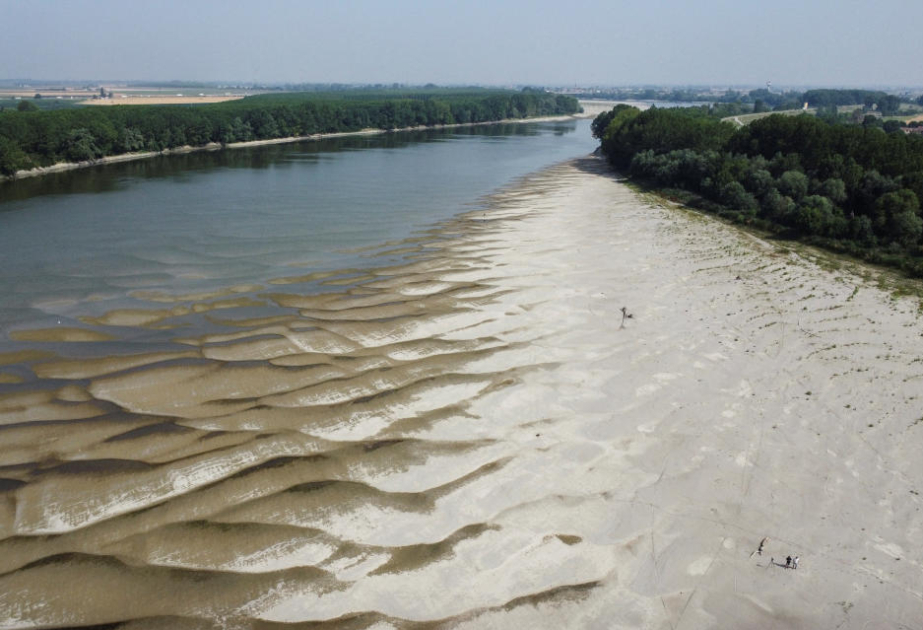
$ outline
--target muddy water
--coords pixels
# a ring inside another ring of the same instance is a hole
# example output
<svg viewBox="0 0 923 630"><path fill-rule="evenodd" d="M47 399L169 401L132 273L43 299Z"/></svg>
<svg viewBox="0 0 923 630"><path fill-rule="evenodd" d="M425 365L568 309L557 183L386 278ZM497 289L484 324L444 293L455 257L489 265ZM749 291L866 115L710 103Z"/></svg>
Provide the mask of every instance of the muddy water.
<svg viewBox="0 0 923 630"><path fill-rule="evenodd" d="M517 565L497 592L530 596L535 589L514 584L532 560L482 516L512 502L491 493L492 480L513 457L491 427L479 425L470 403L510 386L523 371L539 369L528 330L498 336L486 306L510 290L491 282L492 210L502 217L505 193L483 198L528 172L592 149L586 122L507 127L181 157L72 173L3 189L0 230L3 251L0 377L0 627L56 627L127 622L157 627L240 626L273 622L350 620L358 626L444 619L503 603L478 576L505 562L504 547ZM570 586L549 573L540 591ZM352 606L349 593L359 583L367 595ZM561 535L563 554L575 541Z"/></svg>

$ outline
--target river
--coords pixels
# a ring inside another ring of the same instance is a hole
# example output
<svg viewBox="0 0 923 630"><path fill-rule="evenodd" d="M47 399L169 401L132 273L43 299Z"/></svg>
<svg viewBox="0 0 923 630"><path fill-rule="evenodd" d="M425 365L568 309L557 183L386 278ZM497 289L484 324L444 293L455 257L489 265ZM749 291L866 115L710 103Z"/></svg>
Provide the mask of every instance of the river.
<svg viewBox="0 0 923 630"><path fill-rule="evenodd" d="M54 174L0 185L0 250L5 253L0 275L0 328L5 332L22 328L74 325L78 318L99 315L115 308L145 308L143 296L196 294L243 285L261 285L272 279L366 265L368 248L403 238L477 205L483 196L522 175L593 150L588 120L549 123L492 125L469 128L398 133L164 157ZM321 291L317 283L305 283L298 290Z"/></svg>
<svg viewBox="0 0 923 630"><path fill-rule="evenodd" d="M506 460L495 440L465 429L457 436L427 439L428 427L449 427L476 394L505 387L504 369L483 362L522 345L471 332L470 312L499 289L477 281L444 282L441 273L484 267L480 252L455 239L489 220L498 198L531 173L593 151L588 119L390 134L165 157L74 171L5 184L0 189L0 329L0 627L55 627L135 621L155 627L248 627L255 619L311 622L356 613L429 619L483 605L479 599L438 601L374 602L409 579L426 589L413 572L427 566L441 572L439 561L454 545L496 528L466 513ZM324 593L340 593L319 607L289 609L293 597L318 598ZM360 582L374 595L353 607L342 599ZM550 587L570 577L548 573Z"/></svg>

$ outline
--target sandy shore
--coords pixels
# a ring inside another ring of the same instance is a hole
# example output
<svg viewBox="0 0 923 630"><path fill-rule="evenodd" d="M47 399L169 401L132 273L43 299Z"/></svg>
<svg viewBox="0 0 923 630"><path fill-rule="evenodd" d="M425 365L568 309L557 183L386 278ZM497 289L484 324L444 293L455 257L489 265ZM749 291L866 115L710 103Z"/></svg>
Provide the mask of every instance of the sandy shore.
<svg viewBox="0 0 923 630"><path fill-rule="evenodd" d="M94 106L141 105L172 105L177 104L188 105L216 103L243 99L245 95L207 96L156 96L116 95L118 96L102 99L91 99L81 102L81 104Z"/></svg>
<svg viewBox="0 0 923 630"><path fill-rule="evenodd" d="M641 197L609 174L600 160L588 158L531 176L491 198L489 208L451 221L421 245L415 263L367 271L361 284L340 294L265 293L264 298L298 312L227 324L229 332L179 340L186 350L91 360L35 357L34 371L51 385L0 400L0 418L7 440L2 454L8 498L0 509L0 627L105 623L137 618L143 627L192 627L333 620L333 626L400 628L427 621L454 628L917 628L923 618L923 443L920 300L895 297L857 274L827 267L690 212L661 206ZM50 433L63 418L82 431ZM787 555L801 557L797 571L779 565Z"/></svg>
<svg viewBox="0 0 923 630"><path fill-rule="evenodd" d="M41 176L49 174L89 167L150 158L165 155L238 148L321 140L340 137L382 134L392 132L458 128L494 124L554 122L594 117L607 108L600 106L598 102L588 102L583 113L574 115L541 117L522 119L507 119L489 122L415 127L392 130L376 129L365 129L361 131L319 134L230 143L223 145L214 142L201 146L186 146L160 151L137 152L103 157L98 159L78 162L62 162L50 166L18 171L10 176L0 176L0 182ZM118 103L100 103L104 104L120 104Z"/></svg>

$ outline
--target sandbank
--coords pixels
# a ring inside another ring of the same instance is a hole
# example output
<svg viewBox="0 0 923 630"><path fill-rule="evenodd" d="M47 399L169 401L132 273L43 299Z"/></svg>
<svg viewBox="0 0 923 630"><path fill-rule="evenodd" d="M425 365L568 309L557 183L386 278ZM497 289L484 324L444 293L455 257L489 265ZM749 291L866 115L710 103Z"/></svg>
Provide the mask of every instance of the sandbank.
<svg viewBox="0 0 923 630"><path fill-rule="evenodd" d="M352 627L406 627L414 621L452 628L912 628L923 620L923 514L920 300L892 295L863 267L838 266L768 243L711 219L640 196L609 173L601 159L585 158L529 176L491 197L486 206L440 226L418 256L405 266L366 270L374 278L341 294L265 296L298 313L184 341L197 361L163 360L155 355L92 362L56 360L46 370L54 378L75 378L66 389L41 388L0 400L0 422L7 425L3 463L9 500L0 507L0 627L99 624L138 619L152 628L327 621ZM65 417L81 430L63 432L46 422ZM798 570L782 567L787 556L801 556Z"/></svg>

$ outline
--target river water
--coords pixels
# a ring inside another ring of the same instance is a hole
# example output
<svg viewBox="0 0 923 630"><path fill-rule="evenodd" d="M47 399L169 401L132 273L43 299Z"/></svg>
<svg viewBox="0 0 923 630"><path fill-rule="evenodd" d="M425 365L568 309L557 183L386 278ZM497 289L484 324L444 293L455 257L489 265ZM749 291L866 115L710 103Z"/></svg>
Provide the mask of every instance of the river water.
<svg viewBox="0 0 923 630"><path fill-rule="evenodd" d="M441 274L485 267L478 248L457 239L472 227L488 221L499 194L533 172L593 151L588 120L390 134L175 156L69 172L0 187L0 490L0 627L58 627L144 620L154 627L247 627L256 621L317 621L361 613L363 628L386 618L438 619L481 605L446 599L446 589L429 605L426 584L433 574L464 583L468 568L439 569L454 547L470 539L494 540L496 527L468 514L471 500L491 487L491 475L506 464L495 439L463 431L449 438L425 439L432 426L463 427L471 397L508 386L503 367L485 368L494 353L517 353L522 345L475 332L468 313L497 292L488 282L439 280ZM404 579L423 574L402 605L374 598L401 591ZM354 611L347 593L360 582L370 595ZM321 605L290 608L303 595Z"/></svg>
<svg viewBox="0 0 923 630"><path fill-rule="evenodd" d="M484 195L522 175L593 150L587 120L555 123L494 125L452 130L399 133L164 157L63 173L0 185L0 251L5 253L0 275L0 327L6 332L20 328L72 325L77 318L104 313L115 308L140 308L144 297L159 294L191 294L317 272L364 266L369 248L397 240L477 205ZM306 292L321 290L315 282L297 287Z"/></svg>

